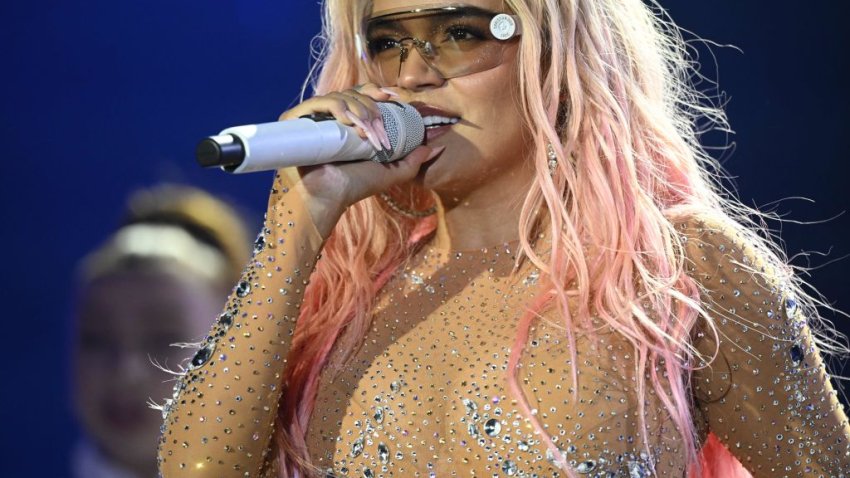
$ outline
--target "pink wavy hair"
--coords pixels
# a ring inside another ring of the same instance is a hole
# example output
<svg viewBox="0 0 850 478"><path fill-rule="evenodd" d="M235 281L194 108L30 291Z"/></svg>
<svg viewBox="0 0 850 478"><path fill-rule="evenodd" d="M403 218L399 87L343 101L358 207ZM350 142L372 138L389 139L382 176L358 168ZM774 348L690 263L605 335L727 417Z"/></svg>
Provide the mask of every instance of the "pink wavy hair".
<svg viewBox="0 0 850 478"><path fill-rule="evenodd" d="M516 380L516 368L533 321L543 307L558 307L571 345L575 345L573 331L589 325L591 307L634 345L637 368L651 374L637 373L639 397L651 386L668 410L682 439L692 477L747 477L751 476L713 435L700 444L693 422L689 376L698 358L689 343L689 333L701 314L713 328L711 318L700 305L698 285L684 273L684 246L673 223L696 215L727 224L759 252L767 264L780 273L808 315L821 323L814 304L825 305L805 293L782 252L772 241L761 218L770 216L742 204L722 184L723 168L701 148L694 125L705 120L724 130L727 126L725 114L691 84L693 65L679 30L656 3L649 7L640 0L505 0L505 5L518 15L523 26L518 55L522 114L534 144L535 181L526 196L518 229L521 240L521 255L542 269L545 285L519 322L508 369L509 390L571 477L559 450L534 416ZM320 472L311 463L305 440L316 398L319 376L334 345L350 359L369 329L374 298L393 273L437 227L434 218L414 220L399 215L372 197L350 207L330 235L306 293L284 378L286 390L281 400L275 439L280 451L281 475L286 478L308 476ZM349 88L365 79L355 43L362 19L372 11L369 0L326 0L313 90L318 94ZM537 256L530 245L539 227L533 212L545 206L554 245L550 257ZM409 187L392 192L415 209L424 209L433 203L430 193ZM549 172L546 144L553 144L559 161L555 175ZM816 338L823 349L839 349L836 341L818 333ZM567 292L582 304L574 317L567 306ZM640 427L646 432L644 401L640 401ZM594 244L593 261L582 246ZM663 367L664 382L656 370Z"/></svg>

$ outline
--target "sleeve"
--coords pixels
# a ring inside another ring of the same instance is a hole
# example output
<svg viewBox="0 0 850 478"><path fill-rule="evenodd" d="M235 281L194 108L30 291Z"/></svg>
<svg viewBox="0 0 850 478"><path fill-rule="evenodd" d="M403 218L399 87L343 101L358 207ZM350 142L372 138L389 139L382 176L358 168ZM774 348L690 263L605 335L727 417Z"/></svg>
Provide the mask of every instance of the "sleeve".
<svg viewBox="0 0 850 478"><path fill-rule="evenodd" d="M693 333L693 344L706 360L717 354L707 367L694 371L692 381L695 403L707 426L755 478L767 477L840 476L850 473L850 426L827 372L806 318L794 297L772 271L768 270L757 252L722 226L693 222L687 228L688 272L700 285L702 302L712 319L701 318ZM717 333L713 332L707 320L712 320Z"/></svg>
<svg viewBox="0 0 850 478"><path fill-rule="evenodd" d="M274 423L281 394L281 380L304 290L323 242L296 188L297 173L293 169L279 171L273 186L263 229L255 244L253 257L230 296L223 312L176 384L173 397L162 408L164 421L158 452L160 474L164 477L224 477L269 476L276 466L277 451L270 452Z"/></svg>

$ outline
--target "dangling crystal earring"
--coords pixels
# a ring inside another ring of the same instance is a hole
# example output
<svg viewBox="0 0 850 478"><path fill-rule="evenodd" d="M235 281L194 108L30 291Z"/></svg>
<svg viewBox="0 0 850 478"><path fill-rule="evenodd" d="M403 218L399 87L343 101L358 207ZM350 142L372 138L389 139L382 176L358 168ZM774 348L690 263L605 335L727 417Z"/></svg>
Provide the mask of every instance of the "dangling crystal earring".
<svg viewBox="0 0 850 478"><path fill-rule="evenodd" d="M392 210L407 217L414 218L423 218L435 214L437 211L437 207L433 206L425 210L419 211L409 209L403 206L396 201L389 195L387 193L381 192L379 196Z"/></svg>
<svg viewBox="0 0 850 478"><path fill-rule="evenodd" d="M547 148L548 164L550 175L554 176L558 166L557 155L554 147L551 143L547 143Z"/></svg>

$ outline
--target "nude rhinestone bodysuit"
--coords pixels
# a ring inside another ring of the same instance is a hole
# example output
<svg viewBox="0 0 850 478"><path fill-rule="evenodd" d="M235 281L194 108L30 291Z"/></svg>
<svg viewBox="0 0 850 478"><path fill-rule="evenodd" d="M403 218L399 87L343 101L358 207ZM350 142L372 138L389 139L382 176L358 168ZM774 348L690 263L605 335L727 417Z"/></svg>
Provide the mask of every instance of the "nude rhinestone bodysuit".
<svg viewBox="0 0 850 478"><path fill-rule="evenodd" d="M455 251L437 239L414 255L381 290L374 309L372 325L362 345L337 373L327 366L320 377L317 399L306 436L312 462L326 477L565 477L507 388L506 369L518 321L534 292L540 273L529 264L514 270L515 243L474 251ZM715 315L719 332L719 356L709 367L693 373L694 418L703 436L711 429L755 477L850 477L850 427L811 339L805 317L779 283L747 271L758 266L758 257L723 229L695 220L680 225L688 250L688 272L704 289L702 301ZM281 391L281 379L303 292L323 242L286 173L276 179L263 232L256 243L255 256L209 335L175 387L174 397L166 402L159 454L161 474L166 477L277 477L277 451L271 437ZM687 475L681 439L666 408L650 387L638 398L634 348L619 334L600 323L595 336L576 334L576 363L572 363L564 331L555 314L544 314L534 323L516 374L533 412L566 458L574 475L594 477L682 477ZM717 344L714 336L696 327L692 343L709 357ZM647 434L642 433L638 420L638 400L645 401ZM578 390L573 390L572 370L578 372ZM328 363L342 363L334 349Z"/></svg>

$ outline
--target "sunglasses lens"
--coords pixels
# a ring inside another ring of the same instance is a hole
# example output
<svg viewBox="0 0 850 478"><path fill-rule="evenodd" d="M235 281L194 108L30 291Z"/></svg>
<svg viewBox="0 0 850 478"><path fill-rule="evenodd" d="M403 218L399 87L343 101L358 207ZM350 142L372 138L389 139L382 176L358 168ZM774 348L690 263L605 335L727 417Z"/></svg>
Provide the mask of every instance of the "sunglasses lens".
<svg viewBox="0 0 850 478"><path fill-rule="evenodd" d="M406 13L379 17L366 22L367 64L370 73L384 84L394 84L401 70L401 64L416 50L425 62L443 77L447 79L479 72L493 68L501 63L506 42L495 38L489 29L494 13L459 9L426 13Z"/></svg>

